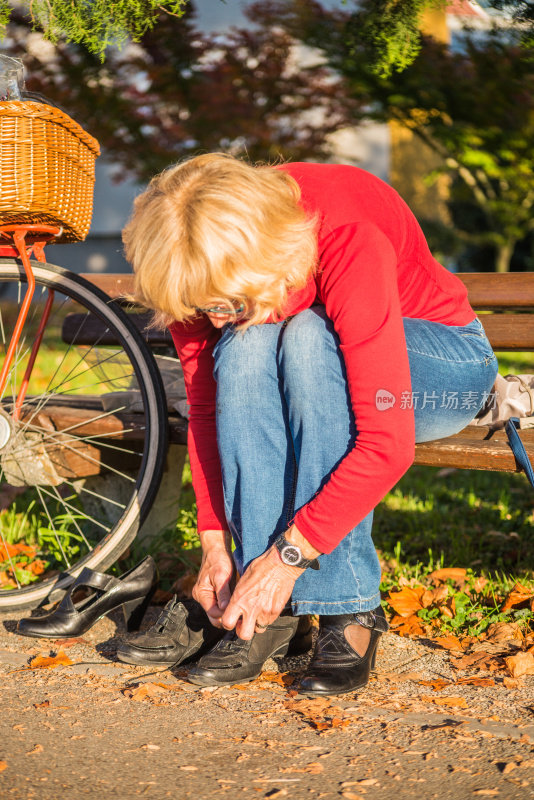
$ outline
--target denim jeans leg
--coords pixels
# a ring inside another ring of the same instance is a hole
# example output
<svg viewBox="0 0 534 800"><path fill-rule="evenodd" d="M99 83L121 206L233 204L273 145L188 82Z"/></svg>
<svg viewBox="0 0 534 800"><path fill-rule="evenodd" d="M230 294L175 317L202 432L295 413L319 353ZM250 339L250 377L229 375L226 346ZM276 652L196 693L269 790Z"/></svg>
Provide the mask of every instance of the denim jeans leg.
<svg viewBox="0 0 534 800"><path fill-rule="evenodd" d="M498 371L498 362L478 318L465 326L449 326L420 319L404 318L403 322L409 359L412 387L411 399L400 398L400 402L411 402L414 409L416 442L423 442L446 437L460 431L472 420L483 405L494 382Z"/></svg>
<svg viewBox="0 0 534 800"><path fill-rule="evenodd" d="M251 327L242 333L231 326L225 328L214 352L214 373L217 383L216 411L218 444L221 460L226 515L235 545L234 558L238 571L242 573L251 560L263 553L275 536L287 529L288 517L287 498L291 495L294 478L294 461L293 446L288 433L287 415L281 390L277 362L277 352L283 324L265 324Z"/></svg>
<svg viewBox="0 0 534 800"><path fill-rule="evenodd" d="M300 313L290 320L283 332L279 358L297 464L297 480L294 504L296 510L307 503L328 479L330 474L353 446L357 431L349 396L344 363L339 347L339 340L332 323L322 306L315 306ZM292 598L294 614L339 614L370 610L379 604L380 565L371 536L373 514L371 511L339 544L332 553L320 556L320 571L307 570L296 582Z"/></svg>

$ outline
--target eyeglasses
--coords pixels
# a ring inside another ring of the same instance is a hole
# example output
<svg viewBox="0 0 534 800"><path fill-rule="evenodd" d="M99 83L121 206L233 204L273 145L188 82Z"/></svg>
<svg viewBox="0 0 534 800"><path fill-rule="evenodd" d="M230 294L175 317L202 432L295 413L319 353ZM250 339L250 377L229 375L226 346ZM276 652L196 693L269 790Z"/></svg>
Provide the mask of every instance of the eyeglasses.
<svg viewBox="0 0 534 800"><path fill-rule="evenodd" d="M196 311L203 313L208 313L232 316L240 315L245 309L245 305L243 302L236 305L230 302L225 304L215 305L211 307L195 307Z"/></svg>

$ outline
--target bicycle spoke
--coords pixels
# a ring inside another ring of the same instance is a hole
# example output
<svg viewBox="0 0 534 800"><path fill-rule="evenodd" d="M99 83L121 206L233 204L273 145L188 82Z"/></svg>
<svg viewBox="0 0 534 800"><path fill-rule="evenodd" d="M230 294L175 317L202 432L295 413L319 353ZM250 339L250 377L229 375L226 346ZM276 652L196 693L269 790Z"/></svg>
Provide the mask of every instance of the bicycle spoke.
<svg viewBox="0 0 534 800"><path fill-rule="evenodd" d="M42 495L42 487L35 486L35 490L36 489L41 501L56 539L58 545L60 549L67 567L70 568L71 564L65 553L53 521L48 510L46 503Z"/></svg>
<svg viewBox="0 0 534 800"><path fill-rule="evenodd" d="M15 566L9 553L8 545L5 539L2 528L0 525L0 535L4 549L12 571L18 590L21 586L16 573ZM1 484L1 480L4 473L3 469L0 466L0 486Z"/></svg>
<svg viewBox="0 0 534 800"><path fill-rule="evenodd" d="M79 525L75 517L73 516L72 520L79 533L87 547L88 551L91 551L91 546L85 535ZM53 488L58 500L65 504L65 500L61 496L55 485Z"/></svg>
<svg viewBox="0 0 534 800"><path fill-rule="evenodd" d="M110 529L103 524L86 513L82 511L85 519L90 521L94 524L101 528L109 534ZM80 509L78 509L63 498L61 498L61 502L65 507L74 511L80 514ZM51 497L55 499L53 494L45 490L43 486L35 488L41 489L44 492Z"/></svg>
<svg viewBox="0 0 534 800"><path fill-rule="evenodd" d="M28 446L26 442L20 447L10 451L10 455L14 456L22 452L35 450L44 443L55 443L59 445L66 444L61 438L55 438L64 431L56 431L50 433L40 426L32 425L32 432L38 433L42 431L46 432L41 437L39 441ZM104 441L99 441L100 446L115 450L126 454L139 456L143 455L137 451L119 447L114 445L111 445ZM86 443L95 440L99 440L103 434L95 434L85 437L71 437L73 441L80 443ZM136 429L132 428L130 429L123 429L113 432L105 434L106 438L134 431Z"/></svg>
<svg viewBox="0 0 534 800"><path fill-rule="evenodd" d="M88 489L84 486L77 487L72 481L65 480L64 483L72 487L76 491L83 492L95 497L100 500L118 507L125 511L126 505L118 502Z"/></svg>

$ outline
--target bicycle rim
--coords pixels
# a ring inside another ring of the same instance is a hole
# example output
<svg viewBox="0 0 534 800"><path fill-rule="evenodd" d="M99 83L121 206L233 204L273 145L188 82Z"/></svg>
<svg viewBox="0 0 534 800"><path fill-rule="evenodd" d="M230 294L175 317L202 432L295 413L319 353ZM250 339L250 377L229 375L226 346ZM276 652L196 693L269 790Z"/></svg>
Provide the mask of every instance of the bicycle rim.
<svg viewBox="0 0 534 800"><path fill-rule="evenodd" d="M37 288L0 404L0 608L13 610L56 599L70 584L83 567L106 569L125 551L148 513L159 486L167 448L167 426L164 388L153 355L126 313L86 279L57 267L32 261ZM0 353L5 353L11 329L27 285L20 262L4 258L0 263L0 289L3 297L0 312ZM13 421L13 407L49 289L55 291L51 312L18 421Z"/></svg>

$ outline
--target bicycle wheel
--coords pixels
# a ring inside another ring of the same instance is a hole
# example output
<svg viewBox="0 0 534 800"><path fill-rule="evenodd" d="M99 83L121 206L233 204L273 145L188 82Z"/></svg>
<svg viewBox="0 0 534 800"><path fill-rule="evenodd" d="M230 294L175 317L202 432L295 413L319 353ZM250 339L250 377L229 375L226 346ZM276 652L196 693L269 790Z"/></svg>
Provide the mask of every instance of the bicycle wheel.
<svg viewBox="0 0 534 800"><path fill-rule="evenodd" d="M35 293L0 404L0 608L14 610L58 598L84 566L105 570L127 549L147 514L158 489L167 450L167 419L164 389L154 357L129 317L114 301L86 280L57 266L31 261L36 283ZM4 258L0 260L0 287L4 289L0 311L0 351L5 353L24 293L26 277L20 261ZM51 311L18 420L13 419L16 397L49 291L54 290Z"/></svg>

